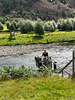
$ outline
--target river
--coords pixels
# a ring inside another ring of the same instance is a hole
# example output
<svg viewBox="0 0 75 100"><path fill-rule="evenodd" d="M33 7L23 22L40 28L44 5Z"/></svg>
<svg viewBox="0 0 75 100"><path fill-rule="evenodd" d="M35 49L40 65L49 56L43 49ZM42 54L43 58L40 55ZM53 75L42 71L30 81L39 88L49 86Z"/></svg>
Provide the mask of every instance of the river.
<svg viewBox="0 0 75 100"><path fill-rule="evenodd" d="M51 44L51 46L47 48L47 51L49 54L50 57L51 55L52 61L56 61L58 66L62 67L63 68L72 58L72 51L75 50L75 43L72 43L68 44L64 44L66 45L62 44L58 45L57 44L52 46ZM35 59L34 59L36 55L42 55L43 50L42 52L42 50L34 52L33 52L29 54L26 54L15 56L16 55L12 56L0 57L0 68L4 66L11 66L15 65L16 67L16 68L21 66L22 65L27 66L25 67L29 67L36 68L35 61ZM69 69L71 69L70 67Z"/></svg>

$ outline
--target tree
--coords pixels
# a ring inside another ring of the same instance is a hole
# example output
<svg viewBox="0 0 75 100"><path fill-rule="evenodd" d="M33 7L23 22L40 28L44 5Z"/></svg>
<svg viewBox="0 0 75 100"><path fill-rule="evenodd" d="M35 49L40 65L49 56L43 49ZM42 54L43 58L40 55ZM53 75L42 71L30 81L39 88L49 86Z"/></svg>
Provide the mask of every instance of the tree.
<svg viewBox="0 0 75 100"><path fill-rule="evenodd" d="M60 30L65 31L66 30L66 26L64 25L66 25L66 21L63 19L59 19L57 23L57 28Z"/></svg>
<svg viewBox="0 0 75 100"><path fill-rule="evenodd" d="M34 31L34 26L32 21L28 20L26 21L20 22L20 29L21 33L27 33L33 31Z"/></svg>
<svg viewBox="0 0 75 100"><path fill-rule="evenodd" d="M71 31L74 30L74 27L72 22L71 19L67 18L65 26L67 31Z"/></svg>
<svg viewBox="0 0 75 100"><path fill-rule="evenodd" d="M71 18L71 21L73 25L74 31L75 29L75 18Z"/></svg>
<svg viewBox="0 0 75 100"><path fill-rule="evenodd" d="M3 30L4 28L3 24L0 22L0 30Z"/></svg>
<svg viewBox="0 0 75 100"><path fill-rule="evenodd" d="M7 29L10 29L10 24L11 26L10 22L6 22Z"/></svg>
<svg viewBox="0 0 75 100"><path fill-rule="evenodd" d="M46 31L51 31L52 32L56 30L57 26L54 20L53 21L49 22L51 21L47 21L44 25L45 32Z"/></svg>
<svg viewBox="0 0 75 100"><path fill-rule="evenodd" d="M44 35L44 27L42 21L38 20L35 25L35 34L42 35Z"/></svg>
<svg viewBox="0 0 75 100"><path fill-rule="evenodd" d="M10 27L10 31L14 31L15 29L15 27L13 23L11 23Z"/></svg>
<svg viewBox="0 0 75 100"><path fill-rule="evenodd" d="M19 26L19 24L18 23L14 21L13 23L15 27L15 30L18 30Z"/></svg>

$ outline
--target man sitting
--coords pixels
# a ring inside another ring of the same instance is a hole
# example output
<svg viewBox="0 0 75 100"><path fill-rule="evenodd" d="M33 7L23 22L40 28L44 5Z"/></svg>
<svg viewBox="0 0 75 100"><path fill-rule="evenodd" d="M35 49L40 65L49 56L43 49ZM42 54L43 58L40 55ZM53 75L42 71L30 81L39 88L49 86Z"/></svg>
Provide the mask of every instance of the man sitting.
<svg viewBox="0 0 75 100"><path fill-rule="evenodd" d="M44 49L44 51L42 55L43 57L44 55L43 61L45 66L48 67L48 52L47 54L46 49Z"/></svg>

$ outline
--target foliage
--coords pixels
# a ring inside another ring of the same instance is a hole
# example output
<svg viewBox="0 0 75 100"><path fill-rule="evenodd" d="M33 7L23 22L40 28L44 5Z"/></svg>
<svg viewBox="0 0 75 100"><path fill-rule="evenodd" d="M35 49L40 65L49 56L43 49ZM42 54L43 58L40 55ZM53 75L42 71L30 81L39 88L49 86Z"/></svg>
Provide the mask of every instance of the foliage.
<svg viewBox="0 0 75 100"><path fill-rule="evenodd" d="M40 20L38 20L35 25L35 34L42 35L44 35L44 31L43 22Z"/></svg>
<svg viewBox="0 0 75 100"><path fill-rule="evenodd" d="M0 22L0 30L3 30L4 28L3 24Z"/></svg>
<svg viewBox="0 0 75 100"><path fill-rule="evenodd" d="M12 31L16 30L15 29L15 27L13 23L11 23L9 30Z"/></svg>
<svg viewBox="0 0 75 100"><path fill-rule="evenodd" d="M3 24L5 24L5 18L4 17L0 17L0 22Z"/></svg>
<svg viewBox="0 0 75 100"><path fill-rule="evenodd" d="M7 29L14 31L12 30L18 30L19 26L18 22L13 21L12 23L8 21L6 23Z"/></svg>
<svg viewBox="0 0 75 100"><path fill-rule="evenodd" d="M20 29L21 33L27 33L33 31L34 31L34 26L32 22L33 21L28 20L26 21L21 21L20 24Z"/></svg>
<svg viewBox="0 0 75 100"><path fill-rule="evenodd" d="M62 11L62 16L65 17L66 17L66 12L64 11Z"/></svg>
<svg viewBox="0 0 75 100"><path fill-rule="evenodd" d="M61 3L66 4L66 0L59 0Z"/></svg>
<svg viewBox="0 0 75 100"><path fill-rule="evenodd" d="M75 30L75 18L66 18L68 19L63 20L65 19L59 19L57 25L59 30L66 31L70 31Z"/></svg>
<svg viewBox="0 0 75 100"><path fill-rule="evenodd" d="M3 7L3 11L6 13L10 12L10 11L12 8L10 4L9 0L2 0Z"/></svg>
<svg viewBox="0 0 75 100"><path fill-rule="evenodd" d="M15 27L15 30L18 30L19 26L19 23L14 21L13 23Z"/></svg>
<svg viewBox="0 0 75 100"><path fill-rule="evenodd" d="M6 22L7 29L10 29L10 22Z"/></svg>
<svg viewBox="0 0 75 100"><path fill-rule="evenodd" d="M55 31L57 26L56 25L55 21L53 20L54 21L49 22L51 21L47 21L44 25L45 32L46 31L50 31L51 32Z"/></svg>
<svg viewBox="0 0 75 100"><path fill-rule="evenodd" d="M18 12L18 9L20 11L20 15L21 15L21 11L22 11L24 6L26 6L26 8L29 7L31 7L33 4L34 3L40 0L23 0L25 1L19 0L11 0L13 1L7 0L2 0L3 7L3 11L6 13L9 13L11 10L15 8Z"/></svg>
<svg viewBox="0 0 75 100"><path fill-rule="evenodd" d="M50 75L51 77L52 73L51 69L48 69L41 67L40 68L35 70L29 67L30 68L26 68L23 64L21 67L17 68L16 69L14 65L13 67L9 66L10 67L3 66L3 69L0 69L0 75L2 80L8 79L11 78L26 77L30 77L33 76L34 77L39 75L39 74L43 76L48 75Z"/></svg>
<svg viewBox="0 0 75 100"><path fill-rule="evenodd" d="M67 19L66 22L66 27L65 25L66 29L66 30L70 31L74 30L73 24L71 20L72 19Z"/></svg>
<svg viewBox="0 0 75 100"><path fill-rule="evenodd" d="M59 19L57 24L57 28L60 30L65 31L66 29L65 25L66 23L64 19Z"/></svg>
<svg viewBox="0 0 75 100"><path fill-rule="evenodd" d="M75 30L75 18L71 18L70 20L71 20L74 30Z"/></svg>

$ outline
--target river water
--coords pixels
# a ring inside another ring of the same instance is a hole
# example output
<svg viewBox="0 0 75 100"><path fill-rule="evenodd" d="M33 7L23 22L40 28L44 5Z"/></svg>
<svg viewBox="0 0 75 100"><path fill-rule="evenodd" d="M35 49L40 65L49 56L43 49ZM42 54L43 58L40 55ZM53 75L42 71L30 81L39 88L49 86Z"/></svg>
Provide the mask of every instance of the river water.
<svg viewBox="0 0 75 100"><path fill-rule="evenodd" d="M64 44L66 45L60 44L62 45L57 45L57 44L52 46L51 44L51 47L48 48L47 51L49 54L50 57L51 55L52 61L56 61L58 66L60 66L62 69L72 58L72 51L75 50L75 43L72 43L68 44ZM26 54L18 56L12 56L0 57L0 68L4 66L11 66L15 65L16 67L16 68L21 66L22 65L27 66L25 67L29 67L36 68L35 61L35 56L39 55L43 55L42 54L43 51L36 51L38 52L33 52L29 54ZM69 69L71 69L70 67Z"/></svg>

